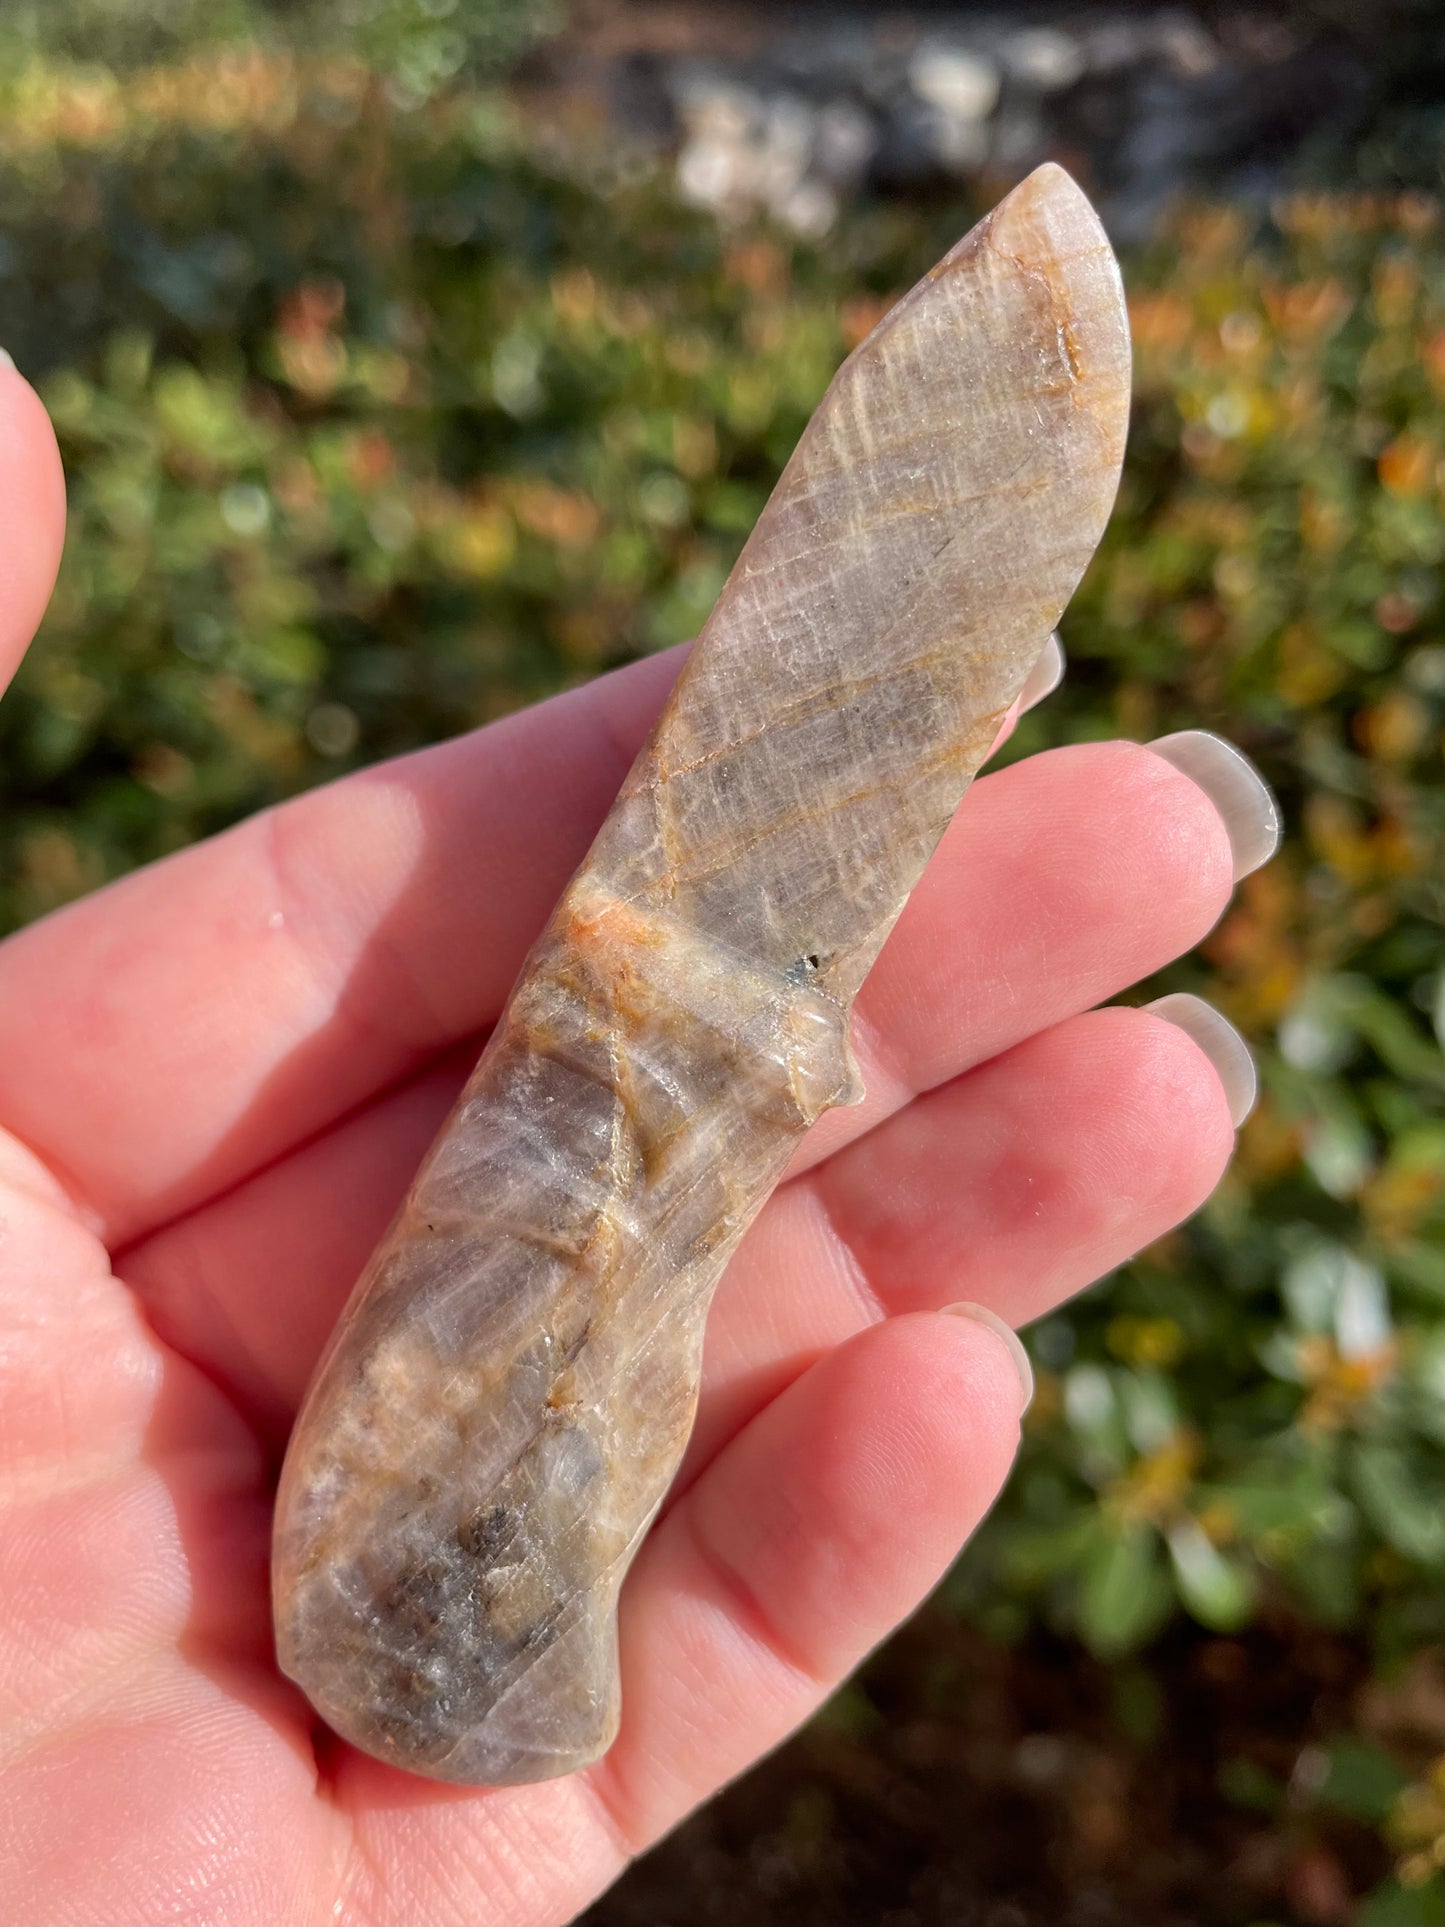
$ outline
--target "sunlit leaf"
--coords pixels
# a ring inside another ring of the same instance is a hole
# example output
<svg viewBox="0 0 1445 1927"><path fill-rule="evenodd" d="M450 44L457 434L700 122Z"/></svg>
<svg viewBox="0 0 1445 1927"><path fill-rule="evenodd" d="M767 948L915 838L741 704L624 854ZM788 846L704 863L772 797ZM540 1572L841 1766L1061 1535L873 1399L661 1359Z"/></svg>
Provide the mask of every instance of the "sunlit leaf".
<svg viewBox="0 0 1445 1927"><path fill-rule="evenodd" d="M1195 1520L1186 1518L1175 1522L1168 1530L1168 1545L1180 1597L1189 1611L1204 1624L1217 1631L1234 1631L1246 1622L1252 1610L1256 1590L1250 1573L1239 1561L1226 1557L1214 1546Z"/></svg>

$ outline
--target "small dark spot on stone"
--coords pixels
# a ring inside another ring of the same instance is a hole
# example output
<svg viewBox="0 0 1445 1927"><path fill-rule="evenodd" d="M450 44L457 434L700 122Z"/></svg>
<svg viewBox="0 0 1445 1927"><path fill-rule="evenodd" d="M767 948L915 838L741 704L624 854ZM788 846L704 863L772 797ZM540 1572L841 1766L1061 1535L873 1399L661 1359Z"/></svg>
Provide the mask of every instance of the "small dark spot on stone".
<svg viewBox="0 0 1445 1927"><path fill-rule="evenodd" d="M388 1593L379 1598L378 1603L391 1621L419 1638L427 1638L436 1631L444 1611L447 1570L446 1562L434 1556L417 1564L400 1575Z"/></svg>
<svg viewBox="0 0 1445 1927"><path fill-rule="evenodd" d="M458 1530L458 1541L465 1552L479 1560L492 1558L507 1545L517 1529L517 1518L504 1505L482 1506L464 1520Z"/></svg>

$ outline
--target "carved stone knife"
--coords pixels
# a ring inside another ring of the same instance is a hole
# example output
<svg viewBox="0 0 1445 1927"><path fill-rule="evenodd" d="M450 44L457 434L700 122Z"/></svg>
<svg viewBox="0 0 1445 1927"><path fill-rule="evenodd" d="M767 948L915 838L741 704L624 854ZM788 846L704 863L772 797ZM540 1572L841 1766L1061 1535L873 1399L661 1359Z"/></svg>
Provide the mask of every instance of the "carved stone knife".
<svg viewBox="0 0 1445 1927"><path fill-rule="evenodd" d="M841 368L802 437L593 847L537 942L478 1066L343 1314L296 1422L277 1500L273 1591L280 1663L337 1732L376 1756L441 1780L502 1785L562 1775L601 1755L619 1723L615 1615L620 1583L674 1473L693 1422L705 1314L719 1274L809 1126L827 1109L862 1095L847 1042L850 1004L1100 539L1117 487L1128 411L1129 335L1118 269L1094 212L1067 174L1050 165L1033 174L894 307Z"/></svg>

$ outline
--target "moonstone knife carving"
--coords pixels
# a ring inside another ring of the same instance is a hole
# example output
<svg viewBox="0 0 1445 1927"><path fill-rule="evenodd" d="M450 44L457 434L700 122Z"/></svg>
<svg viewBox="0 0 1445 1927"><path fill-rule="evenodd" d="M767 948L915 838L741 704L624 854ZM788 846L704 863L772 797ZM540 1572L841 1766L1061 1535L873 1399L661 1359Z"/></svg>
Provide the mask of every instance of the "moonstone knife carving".
<svg viewBox="0 0 1445 1927"><path fill-rule="evenodd" d="M678 1464L694 1417L705 1312L721 1270L816 1118L862 1095L849 1050L849 1006L1099 541L1116 491L1128 412L1129 338L1118 269L1093 210L1065 173L1046 166L1023 183L890 312L840 370L801 439L595 843L530 954L492 1039L341 1318L298 1418L278 1494L273 1583L279 1661L337 1733L378 1757L440 1780L497 1785L560 1776L606 1751L620 1717L615 1623L618 1588Z"/></svg>

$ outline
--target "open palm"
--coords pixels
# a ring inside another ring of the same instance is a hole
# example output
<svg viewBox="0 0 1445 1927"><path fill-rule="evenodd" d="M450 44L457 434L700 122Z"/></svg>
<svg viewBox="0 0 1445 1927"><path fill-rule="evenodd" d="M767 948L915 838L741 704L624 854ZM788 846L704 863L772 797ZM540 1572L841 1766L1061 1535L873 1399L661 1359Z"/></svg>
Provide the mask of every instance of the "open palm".
<svg viewBox="0 0 1445 1927"><path fill-rule="evenodd" d="M609 1883L632 1855L794 1727L936 1580L995 1496L1015 1450L1023 1389L1009 1346L984 1318L939 1314L971 1300L1015 1326L1081 1288L1198 1206L1232 1147L1230 1104L1211 1061L1181 1028L1145 1011L1090 1008L1195 943L1221 913L1238 867L1223 820L1203 789L1150 750L1118 742L1050 753L982 781L939 851L857 1005L855 1038L869 1100L824 1120L730 1267L712 1314L699 1422L682 1475L623 1592L623 1734L597 1768L541 1787L482 1793L414 1781L331 1740L273 1665L266 1572L271 1487L292 1414L332 1320L495 1017L526 947L602 816L675 670L666 658L642 664L468 738L316 791L75 905L0 945L0 1915L13 1921L516 1922L567 1919ZM14 372L0 368L0 672L13 669L49 595L65 520L58 456L39 402Z"/></svg>

